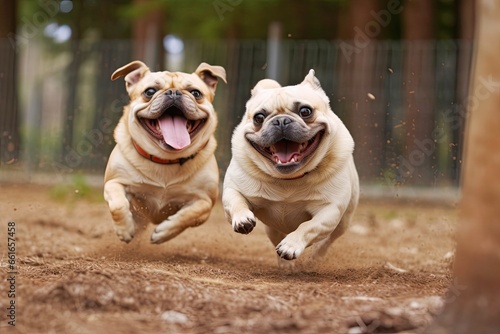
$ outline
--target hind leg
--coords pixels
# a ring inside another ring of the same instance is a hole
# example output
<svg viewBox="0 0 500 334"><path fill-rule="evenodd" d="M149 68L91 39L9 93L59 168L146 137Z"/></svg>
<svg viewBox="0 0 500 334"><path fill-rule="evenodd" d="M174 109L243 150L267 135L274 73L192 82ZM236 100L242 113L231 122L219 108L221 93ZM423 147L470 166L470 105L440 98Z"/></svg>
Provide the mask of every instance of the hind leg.
<svg viewBox="0 0 500 334"><path fill-rule="evenodd" d="M213 204L211 200L207 195L205 197L192 202L183 207L173 215L170 216L156 227L150 238L151 243L156 244L162 243L175 237L188 228L198 226L205 222L209 218Z"/></svg>

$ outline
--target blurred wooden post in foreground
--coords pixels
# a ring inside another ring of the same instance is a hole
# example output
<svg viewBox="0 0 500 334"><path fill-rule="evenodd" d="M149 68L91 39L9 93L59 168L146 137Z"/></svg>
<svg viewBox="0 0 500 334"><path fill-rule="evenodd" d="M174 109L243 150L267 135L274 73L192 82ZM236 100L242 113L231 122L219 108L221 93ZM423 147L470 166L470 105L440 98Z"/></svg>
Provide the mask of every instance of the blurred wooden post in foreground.
<svg viewBox="0 0 500 334"><path fill-rule="evenodd" d="M467 132L463 186L463 193L461 205L461 220L457 236L458 241L454 273L456 281L445 298L445 307L442 313L428 329L427 333L479 334L500 333L500 151L500 1L479 0L477 4L477 21L475 59L471 89L469 95L469 114ZM454 292L456 298L451 298Z"/></svg>

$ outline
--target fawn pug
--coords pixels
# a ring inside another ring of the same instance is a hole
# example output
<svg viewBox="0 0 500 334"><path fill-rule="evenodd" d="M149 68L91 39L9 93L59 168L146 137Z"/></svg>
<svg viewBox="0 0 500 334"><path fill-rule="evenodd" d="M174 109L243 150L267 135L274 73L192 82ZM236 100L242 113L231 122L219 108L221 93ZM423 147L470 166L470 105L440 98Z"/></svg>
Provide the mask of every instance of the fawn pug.
<svg viewBox="0 0 500 334"><path fill-rule="evenodd" d="M264 224L269 238L276 248L280 266L287 261L298 258L308 246L315 245L314 255L323 255L334 240L346 230L358 202L359 192L359 181L353 158L354 142L347 128L329 106L329 100L314 73L312 69L301 84L282 87L275 81L268 79L261 80L252 90L243 118L232 135L232 158L224 179L223 192L223 204L226 215L236 233L249 234L259 220Z"/></svg>
<svg viewBox="0 0 500 334"><path fill-rule="evenodd" d="M152 243L161 243L176 236L187 228L200 225L207 220L218 195L218 185L219 173L214 154L216 143L214 136L217 117L212 103L219 78L226 82L226 74L224 68L203 63L192 74L179 72L151 72L145 64L139 61L134 61L116 70L111 77L112 81L124 76L127 91L130 97L130 103L124 107L123 114L114 132L116 144L109 158L105 173L104 197L109 207L117 236L124 242L130 242L134 236L138 224L152 223L157 225L150 239Z"/></svg>

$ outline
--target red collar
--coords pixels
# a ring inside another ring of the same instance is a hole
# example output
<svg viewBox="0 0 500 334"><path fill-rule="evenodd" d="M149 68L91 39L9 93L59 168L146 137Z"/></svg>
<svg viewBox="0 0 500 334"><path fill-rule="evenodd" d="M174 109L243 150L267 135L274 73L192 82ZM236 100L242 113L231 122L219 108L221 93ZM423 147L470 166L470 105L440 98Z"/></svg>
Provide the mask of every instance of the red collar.
<svg viewBox="0 0 500 334"><path fill-rule="evenodd" d="M190 159L194 158L197 154L198 152L195 153L188 157L170 160L164 159L162 159L148 153L143 149L134 141L132 141L135 148L138 153L142 156L153 162L160 164L178 164L182 165ZM203 149L206 145L206 144L201 148Z"/></svg>
<svg viewBox="0 0 500 334"><path fill-rule="evenodd" d="M294 180L302 178L308 174L308 172L307 172L303 174L295 177L289 178L281 178L281 180Z"/></svg>

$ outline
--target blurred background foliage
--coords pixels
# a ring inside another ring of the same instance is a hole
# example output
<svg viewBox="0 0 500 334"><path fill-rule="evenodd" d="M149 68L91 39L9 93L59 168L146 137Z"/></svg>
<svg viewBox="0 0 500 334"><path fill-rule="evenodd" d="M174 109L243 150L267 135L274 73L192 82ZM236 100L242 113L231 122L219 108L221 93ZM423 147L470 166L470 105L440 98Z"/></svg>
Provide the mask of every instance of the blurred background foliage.
<svg viewBox="0 0 500 334"><path fill-rule="evenodd" d="M61 174L79 172L101 173L113 144L112 131L127 100L121 81L110 82L110 74L117 68L134 59L142 59L153 70L165 69L191 71L202 61L225 66L229 85L219 85L215 103L221 121L218 129L219 157L222 173L230 156L229 138L242 113L251 88L258 80L267 77L278 79L282 84L293 84L301 80L309 68L315 68L334 110L348 126L356 141L355 157L362 180L367 183L424 185L455 185L459 183L465 116L469 96L468 87L474 28L475 0L149 0L0 0L0 169L47 170Z"/></svg>
<svg viewBox="0 0 500 334"><path fill-rule="evenodd" d="M161 14L161 29L166 33L174 34L186 39L200 38L209 39L231 38L240 39L262 39L267 37L269 23L275 21L281 22L287 35L291 38L302 39L349 39L352 28L352 17L357 15L362 16L366 15L365 10L379 10L385 8L391 0L260 0L192 0L188 1L170 0L110 0L106 1L90 0L71 0L72 8L69 12L53 17L54 21L61 25L66 24L72 28L74 39L88 38L111 39L119 39L132 37L134 21L153 14ZM430 12L425 14L431 18L434 32L433 38L442 39L453 39L460 38L460 14L463 0L402 0L396 2L402 5L412 2L428 2ZM396 17L384 30L378 39L404 39L403 24L401 17ZM1 0L15 2L19 9L19 17L32 17L40 8L40 1L30 0Z"/></svg>

